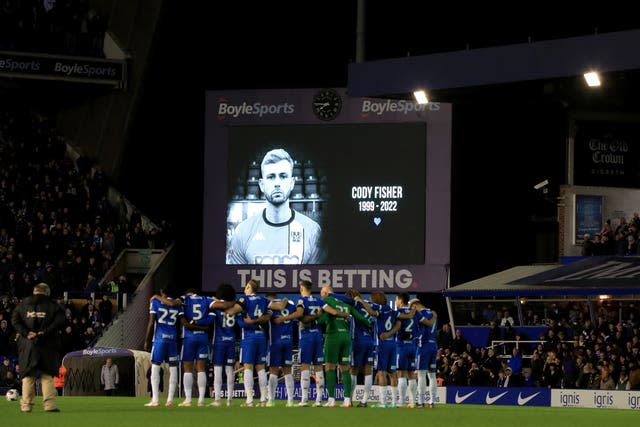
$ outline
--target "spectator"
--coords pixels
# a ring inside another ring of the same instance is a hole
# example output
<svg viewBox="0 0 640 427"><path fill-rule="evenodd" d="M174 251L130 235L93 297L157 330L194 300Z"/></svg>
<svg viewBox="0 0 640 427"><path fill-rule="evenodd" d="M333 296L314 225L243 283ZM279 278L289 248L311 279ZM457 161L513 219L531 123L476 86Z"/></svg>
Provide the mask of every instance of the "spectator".
<svg viewBox="0 0 640 427"><path fill-rule="evenodd" d="M103 294L102 299L98 305L99 312L103 325L107 325L111 323L112 317L113 304L110 299L108 294Z"/></svg>
<svg viewBox="0 0 640 427"><path fill-rule="evenodd" d="M477 362L472 362L468 374L468 386L486 386L486 377L485 372L480 369Z"/></svg>
<svg viewBox="0 0 640 427"><path fill-rule="evenodd" d="M612 378L610 374L609 368L605 366L600 366L600 380L599 389L604 390L614 390L616 387L616 383Z"/></svg>
<svg viewBox="0 0 640 427"><path fill-rule="evenodd" d="M640 390L640 368L637 362L630 362L628 372L630 388L632 390Z"/></svg>
<svg viewBox="0 0 640 427"><path fill-rule="evenodd" d="M13 371L9 370L10 371L7 371L4 377L3 386L12 389L19 389L20 387L20 382L16 379L15 374Z"/></svg>
<svg viewBox="0 0 640 427"><path fill-rule="evenodd" d="M497 343L502 341L502 335L501 331L498 327L496 322L491 322L489 327L489 331L488 333L486 347L490 347L494 346L494 342L497 346Z"/></svg>
<svg viewBox="0 0 640 427"><path fill-rule="evenodd" d="M580 386L580 388L589 389L599 389L600 383L600 377L597 370L594 367L592 362L588 361L585 366L584 370L585 374L582 379Z"/></svg>
<svg viewBox="0 0 640 427"><path fill-rule="evenodd" d="M510 314L508 310L506 310L503 312L503 316L501 320L500 326L504 327L508 325L513 326L515 325L514 320L512 316Z"/></svg>
<svg viewBox="0 0 640 427"><path fill-rule="evenodd" d="M99 289L99 282L97 278L92 271L88 271L87 276L86 283L84 287L84 296L88 298L94 297L97 293Z"/></svg>
<svg viewBox="0 0 640 427"><path fill-rule="evenodd" d="M628 234L628 228L629 226L625 217L620 217L619 219L619 223L614 232L614 235L620 234L624 236Z"/></svg>
<svg viewBox="0 0 640 427"><path fill-rule="evenodd" d="M472 308L469 312L469 316L467 320L467 324L469 325L478 326L482 324L482 320L480 319L476 310Z"/></svg>
<svg viewBox="0 0 640 427"><path fill-rule="evenodd" d="M94 345L93 344L97 337L96 338L95 330L91 327L87 327L83 335L82 336L82 348L90 348Z"/></svg>
<svg viewBox="0 0 640 427"><path fill-rule="evenodd" d="M4 357L1 364L0 365L0 381L5 378L8 371L14 372L11 366L11 361L9 357Z"/></svg>
<svg viewBox="0 0 640 427"><path fill-rule="evenodd" d="M2 319L0 322L0 355L4 355L7 356L11 355L15 355L12 349L13 331L6 319Z"/></svg>
<svg viewBox="0 0 640 427"><path fill-rule="evenodd" d="M532 309L528 309L525 313L523 319L525 327L526 326L531 326L535 325L534 316L534 312Z"/></svg>
<svg viewBox="0 0 640 427"><path fill-rule="evenodd" d="M583 240L581 254L583 256L592 256L596 255L596 245L592 239L591 241L591 237L589 233L585 233L583 236Z"/></svg>
<svg viewBox="0 0 640 427"><path fill-rule="evenodd" d="M467 384L466 375L462 369L456 361L451 364L451 369L448 376L446 380L446 385L455 386L466 386Z"/></svg>
<svg viewBox="0 0 640 427"><path fill-rule="evenodd" d="M487 305L483 310L482 315L482 319L485 324L489 324L496 321L496 312L492 304L487 304Z"/></svg>
<svg viewBox="0 0 640 427"><path fill-rule="evenodd" d="M630 386L629 377L626 371L622 371L620 374L619 379L616 385L616 390L630 390Z"/></svg>
<svg viewBox="0 0 640 427"><path fill-rule="evenodd" d="M467 340L463 337L462 332L460 329L456 329L454 338L450 345L451 350L456 353L461 354L466 351L467 344Z"/></svg>
<svg viewBox="0 0 640 427"><path fill-rule="evenodd" d="M510 386L509 381L511 376L506 374L509 369L508 367L507 370L499 369L498 373L498 377L497 381L496 386L497 387L501 388ZM509 374L511 373L510 370Z"/></svg>
<svg viewBox="0 0 640 427"><path fill-rule="evenodd" d="M522 373L522 357L518 348L514 347L512 350L511 358L508 361L508 366L512 369L512 374L516 377L520 377Z"/></svg>
<svg viewBox="0 0 640 427"><path fill-rule="evenodd" d="M502 338L504 342L504 354L509 354L515 346L516 334L515 330L510 322L507 322L505 326L502 331Z"/></svg>
<svg viewBox="0 0 640 427"><path fill-rule="evenodd" d="M119 375L118 366L114 364L112 358L107 358L105 363L102 367L101 372L101 384L107 396L111 396L115 394L119 383Z"/></svg>
<svg viewBox="0 0 640 427"><path fill-rule="evenodd" d="M86 300L85 304L81 307L79 314L80 317L88 318L91 310L92 312L95 308L94 302L92 298L88 297Z"/></svg>
<svg viewBox="0 0 640 427"><path fill-rule="evenodd" d="M564 375L562 382L563 388L570 389L575 387L577 382L579 373L579 369L576 363L576 360L571 352L567 350L563 351L562 364L563 375Z"/></svg>
<svg viewBox="0 0 640 427"><path fill-rule="evenodd" d="M17 362L14 366L14 370L16 379L21 382L23 375L20 364L18 363Z"/></svg>
<svg viewBox="0 0 640 427"><path fill-rule="evenodd" d="M543 373L543 378L542 385L548 388L560 388L561 384L562 377L561 373L557 364L548 364Z"/></svg>
<svg viewBox="0 0 640 427"><path fill-rule="evenodd" d="M104 325L102 322L99 312L94 306L90 306L88 314L87 321L91 326L97 333L100 333Z"/></svg>
<svg viewBox="0 0 640 427"><path fill-rule="evenodd" d="M81 349L81 341L78 333L75 331L73 326L67 325L64 330L61 336L61 340L62 354L66 354L73 351Z"/></svg>
<svg viewBox="0 0 640 427"><path fill-rule="evenodd" d="M442 356L437 360L436 377L445 381L447 380L451 371L450 360L448 356Z"/></svg>
<svg viewBox="0 0 640 427"><path fill-rule="evenodd" d="M65 377L67 373L67 370L63 363L61 364L58 370L58 375L54 376L53 378L54 382L54 386L57 390L58 396L62 396L64 391L64 387Z"/></svg>
<svg viewBox="0 0 640 427"><path fill-rule="evenodd" d="M448 323L443 323L441 330L438 331L436 337L437 342L440 349L446 349L451 348L452 341L453 339L450 326Z"/></svg>
<svg viewBox="0 0 640 427"><path fill-rule="evenodd" d="M497 380L498 371L501 369L501 365L497 357L493 348L489 348L487 351L486 356L480 361L480 365L487 375L489 382L494 384Z"/></svg>

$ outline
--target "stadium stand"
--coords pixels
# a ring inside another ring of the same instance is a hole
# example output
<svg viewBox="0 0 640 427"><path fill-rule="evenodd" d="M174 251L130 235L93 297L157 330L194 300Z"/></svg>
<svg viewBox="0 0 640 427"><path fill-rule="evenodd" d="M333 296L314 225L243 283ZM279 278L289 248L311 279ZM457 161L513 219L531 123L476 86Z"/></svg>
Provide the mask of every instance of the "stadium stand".
<svg viewBox="0 0 640 427"><path fill-rule="evenodd" d="M0 50L5 50L83 56L104 57L102 52L104 37L108 24L108 17L102 14L88 0L40 1L25 1L3 0L0 3Z"/></svg>
<svg viewBox="0 0 640 427"><path fill-rule="evenodd" d="M118 310L119 297L134 290L135 278L121 274L108 281L103 279L121 252L128 248L152 249L170 244L162 232L133 206L121 202L101 168L83 157L73 153L73 149L45 115L28 109L19 110L3 108L0 115L0 357L9 361L7 368L16 375L17 354L10 322L11 312L20 299L30 294L32 286L42 281L51 285L52 293L65 308L67 323L63 337L63 353L91 347L111 321ZM0 375L0 387L5 379Z"/></svg>

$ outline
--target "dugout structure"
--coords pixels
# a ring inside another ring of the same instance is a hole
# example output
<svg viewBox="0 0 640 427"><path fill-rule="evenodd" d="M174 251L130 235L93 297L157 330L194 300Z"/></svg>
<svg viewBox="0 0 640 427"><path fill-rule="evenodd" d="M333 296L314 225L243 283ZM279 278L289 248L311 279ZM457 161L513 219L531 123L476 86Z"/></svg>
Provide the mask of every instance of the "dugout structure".
<svg viewBox="0 0 640 427"><path fill-rule="evenodd" d="M67 353L63 359L63 363L67 370L64 388L64 396L80 396L103 395L104 391L100 382L101 369L107 358L111 358L118 367L119 373L119 384L115 395L124 396L143 396L148 395L146 374L151 365L149 352L118 348L93 348Z"/></svg>

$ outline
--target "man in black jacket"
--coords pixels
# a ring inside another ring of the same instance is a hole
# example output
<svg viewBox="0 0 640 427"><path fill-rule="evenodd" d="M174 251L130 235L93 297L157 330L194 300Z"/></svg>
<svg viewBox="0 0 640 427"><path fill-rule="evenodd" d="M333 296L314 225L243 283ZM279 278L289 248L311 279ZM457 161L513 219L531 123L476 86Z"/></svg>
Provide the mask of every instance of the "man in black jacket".
<svg viewBox="0 0 640 427"><path fill-rule="evenodd" d="M35 397L35 381L37 372L40 371L44 411L49 412L59 412L55 401L56 391L53 382L53 376L57 375L60 364L60 330L64 327L65 315L60 306L50 299L50 287L43 282L34 287L32 296L25 298L15 309L12 316L12 323L17 333L19 363L23 372L21 408L21 412L31 412Z"/></svg>

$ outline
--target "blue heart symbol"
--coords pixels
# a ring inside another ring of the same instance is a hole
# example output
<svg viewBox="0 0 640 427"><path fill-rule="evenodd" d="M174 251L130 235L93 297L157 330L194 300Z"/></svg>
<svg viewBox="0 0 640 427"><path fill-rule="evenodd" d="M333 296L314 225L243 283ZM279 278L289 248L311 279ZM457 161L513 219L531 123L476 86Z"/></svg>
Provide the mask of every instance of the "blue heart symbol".
<svg viewBox="0 0 640 427"><path fill-rule="evenodd" d="M373 220L374 224L377 226L379 226L382 221L382 218L378 217L374 217Z"/></svg>

